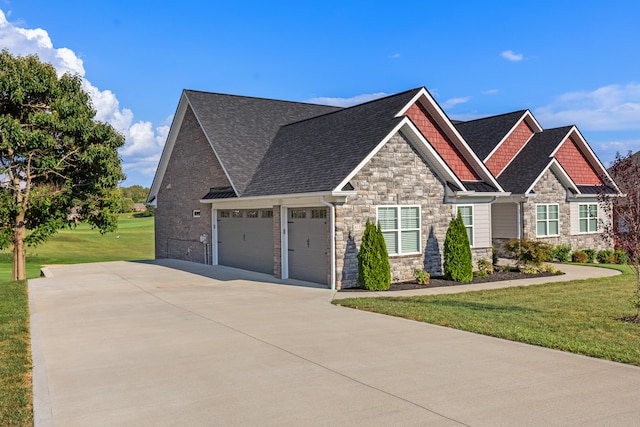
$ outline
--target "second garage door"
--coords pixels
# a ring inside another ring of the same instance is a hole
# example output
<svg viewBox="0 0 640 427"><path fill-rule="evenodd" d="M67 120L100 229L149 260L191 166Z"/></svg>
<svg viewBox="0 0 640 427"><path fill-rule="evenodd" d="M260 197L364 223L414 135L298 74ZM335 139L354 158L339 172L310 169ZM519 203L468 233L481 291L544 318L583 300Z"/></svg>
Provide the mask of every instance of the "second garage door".
<svg viewBox="0 0 640 427"><path fill-rule="evenodd" d="M328 280L328 256L327 209L322 207L316 208L288 208L288 261L289 277L312 282L327 284Z"/></svg>
<svg viewBox="0 0 640 427"><path fill-rule="evenodd" d="M222 265L270 274L273 274L274 253L273 248L273 212L270 208L260 210L219 210L217 219L218 235L218 263Z"/></svg>

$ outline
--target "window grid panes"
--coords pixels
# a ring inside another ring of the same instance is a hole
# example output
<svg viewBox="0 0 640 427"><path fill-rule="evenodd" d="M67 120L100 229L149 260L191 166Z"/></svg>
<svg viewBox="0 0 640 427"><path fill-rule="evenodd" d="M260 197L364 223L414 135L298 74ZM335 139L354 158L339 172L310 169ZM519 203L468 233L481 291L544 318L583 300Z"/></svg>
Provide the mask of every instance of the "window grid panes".
<svg viewBox="0 0 640 427"><path fill-rule="evenodd" d="M579 231L582 233L586 233L597 232L598 224L598 219L597 204L580 204L579 207Z"/></svg>
<svg viewBox="0 0 640 427"><path fill-rule="evenodd" d="M258 218L258 211L256 210L248 210L246 213L247 218Z"/></svg>
<svg viewBox="0 0 640 427"><path fill-rule="evenodd" d="M262 210L261 213L261 218L273 218L273 210Z"/></svg>
<svg viewBox="0 0 640 427"><path fill-rule="evenodd" d="M327 210L325 209L312 209L311 212L311 218L314 219L320 219L327 218Z"/></svg>
<svg viewBox="0 0 640 427"><path fill-rule="evenodd" d="M420 210L418 206L391 206L387 207L379 207L377 211L378 215L378 219L387 248L387 252L391 255L409 254L420 253L421 244L420 239Z"/></svg>
<svg viewBox="0 0 640 427"><path fill-rule="evenodd" d="M473 206L458 206L458 210L460 213L463 223L465 226L470 245L473 246Z"/></svg>
<svg viewBox="0 0 640 427"><path fill-rule="evenodd" d="M306 210L304 209L294 209L290 210L290 215L291 219L305 219L306 217Z"/></svg>
<svg viewBox="0 0 640 427"><path fill-rule="evenodd" d="M537 205L537 223L536 232L538 237L547 236L555 236L559 235L559 206L556 204L545 204L541 205Z"/></svg>

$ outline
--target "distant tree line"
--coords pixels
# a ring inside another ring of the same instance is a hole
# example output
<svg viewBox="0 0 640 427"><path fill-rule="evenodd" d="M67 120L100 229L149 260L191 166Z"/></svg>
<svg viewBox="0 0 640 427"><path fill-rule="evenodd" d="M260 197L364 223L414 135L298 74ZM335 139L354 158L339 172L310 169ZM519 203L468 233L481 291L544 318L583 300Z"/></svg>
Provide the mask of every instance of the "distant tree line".
<svg viewBox="0 0 640 427"><path fill-rule="evenodd" d="M146 212L150 212L153 216L153 207L146 204L146 202L150 189L139 185L135 185L127 187L118 187L118 213L129 213L135 211L135 204L145 204Z"/></svg>

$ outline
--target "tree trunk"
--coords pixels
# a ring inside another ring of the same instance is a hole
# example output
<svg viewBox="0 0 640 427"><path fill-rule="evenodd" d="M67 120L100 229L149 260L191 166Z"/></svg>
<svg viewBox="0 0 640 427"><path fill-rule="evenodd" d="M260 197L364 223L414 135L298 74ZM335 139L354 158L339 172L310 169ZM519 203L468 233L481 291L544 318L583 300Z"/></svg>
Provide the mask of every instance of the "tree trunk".
<svg viewBox="0 0 640 427"><path fill-rule="evenodd" d="M24 222L24 213L21 213L16 217L13 244L13 258L12 279L13 281L26 279L26 263L24 245L24 240L26 236L26 230Z"/></svg>

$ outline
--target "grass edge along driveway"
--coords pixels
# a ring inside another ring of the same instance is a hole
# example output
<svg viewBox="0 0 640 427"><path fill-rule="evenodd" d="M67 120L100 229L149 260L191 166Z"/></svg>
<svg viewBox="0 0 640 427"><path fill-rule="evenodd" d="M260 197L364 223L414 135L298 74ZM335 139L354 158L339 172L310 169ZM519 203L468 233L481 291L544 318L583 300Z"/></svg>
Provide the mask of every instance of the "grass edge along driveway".
<svg viewBox="0 0 640 427"><path fill-rule="evenodd" d="M9 250L0 251L0 426L33 426L32 358L31 360L28 290L28 281L10 281L12 255ZM119 219L118 232L102 235L85 224L80 224L76 229L62 230L41 246L27 248L27 270L28 278L38 277L42 264L63 264L121 260L128 259L154 259L154 218L138 218L131 214L122 214Z"/></svg>
<svg viewBox="0 0 640 427"><path fill-rule="evenodd" d="M354 298L334 300L334 304L443 326L500 338L603 359L640 366L640 324L627 323L619 319L632 315L636 312L632 302L635 291L635 275L629 266L606 266L623 272L617 276L494 290L467 292L456 294L403 297Z"/></svg>

